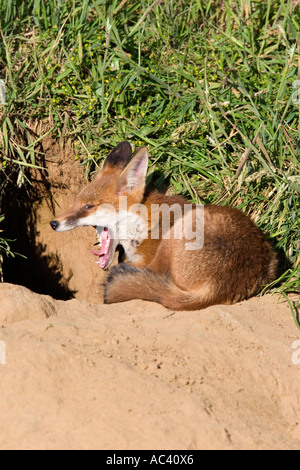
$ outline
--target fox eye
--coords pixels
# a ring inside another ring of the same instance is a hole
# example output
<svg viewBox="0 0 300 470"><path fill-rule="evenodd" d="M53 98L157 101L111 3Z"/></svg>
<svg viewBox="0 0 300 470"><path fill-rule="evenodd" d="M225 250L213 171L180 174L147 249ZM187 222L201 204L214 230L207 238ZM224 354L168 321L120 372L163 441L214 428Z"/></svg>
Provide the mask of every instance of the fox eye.
<svg viewBox="0 0 300 470"><path fill-rule="evenodd" d="M90 210L94 208L94 205L86 205L86 207L85 205L83 209L86 210Z"/></svg>

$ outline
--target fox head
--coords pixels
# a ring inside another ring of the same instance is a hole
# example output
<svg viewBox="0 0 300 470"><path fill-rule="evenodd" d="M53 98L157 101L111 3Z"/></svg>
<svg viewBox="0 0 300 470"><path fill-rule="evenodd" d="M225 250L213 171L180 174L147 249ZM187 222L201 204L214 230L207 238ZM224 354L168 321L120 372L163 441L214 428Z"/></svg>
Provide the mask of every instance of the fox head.
<svg viewBox="0 0 300 470"><path fill-rule="evenodd" d="M128 207L142 202L145 190L145 182L148 165L148 153L146 148L141 148L133 156L131 147L128 142L124 141L112 150L104 162L98 174L93 182L88 184L76 197L74 204L71 208L56 219L50 222L52 229L58 232L68 231L80 226L94 226L98 230L101 247L100 252L94 253L100 256L100 266L105 268L109 265L111 261L118 242L116 226L116 218L120 205L120 196L127 196ZM99 254L106 247L105 256Z"/></svg>

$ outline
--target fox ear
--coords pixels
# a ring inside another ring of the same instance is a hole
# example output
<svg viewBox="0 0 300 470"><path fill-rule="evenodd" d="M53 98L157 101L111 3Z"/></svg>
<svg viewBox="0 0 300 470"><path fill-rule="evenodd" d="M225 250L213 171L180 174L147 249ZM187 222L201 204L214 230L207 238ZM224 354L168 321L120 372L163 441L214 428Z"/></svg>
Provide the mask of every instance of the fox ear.
<svg viewBox="0 0 300 470"><path fill-rule="evenodd" d="M107 157L104 162L102 168L104 168L109 165L115 167L119 167L123 169L129 162L131 160L132 156L132 151L130 143L126 141L123 141L114 148Z"/></svg>
<svg viewBox="0 0 300 470"><path fill-rule="evenodd" d="M146 181L145 180L147 172L148 166L148 152L146 147L143 147L136 152L131 160L125 168L121 174L118 179L116 188L118 193L129 193L136 190L144 191Z"/></svg>

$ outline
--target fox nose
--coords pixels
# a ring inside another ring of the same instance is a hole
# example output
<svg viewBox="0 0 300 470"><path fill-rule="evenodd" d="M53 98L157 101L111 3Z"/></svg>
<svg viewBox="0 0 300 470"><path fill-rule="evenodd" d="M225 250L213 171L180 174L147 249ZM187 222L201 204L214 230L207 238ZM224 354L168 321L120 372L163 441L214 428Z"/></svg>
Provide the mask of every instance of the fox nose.
<svg viewBox="0 0 300 470"><path fill-rule="evenodd" d="M59 222L55 220L53 221L51 221L50 224L53 230L57 230L57 229L59 226Z"/></svg>

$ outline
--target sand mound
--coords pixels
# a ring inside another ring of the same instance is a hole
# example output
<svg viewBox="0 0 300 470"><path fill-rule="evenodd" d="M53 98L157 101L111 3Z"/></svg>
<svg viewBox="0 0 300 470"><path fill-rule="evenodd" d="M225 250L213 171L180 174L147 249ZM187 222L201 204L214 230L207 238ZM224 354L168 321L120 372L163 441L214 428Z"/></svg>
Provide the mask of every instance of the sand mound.
<svg viewBox="0 0 300 470"><path fill-rule="evenodd" d="M1 382L0 421L0 449L7 449L276 449L300 449L300 366L293 361L292 343L300 337L286 303L270 296L252 299L234 306L215 306L200 312L171 312L159 305L140 301L111 305L98 305L79 300L59 301L33 293L23 287L3 283L0 287L0 341L6 346L6 365L0 365Z"/></svg>

